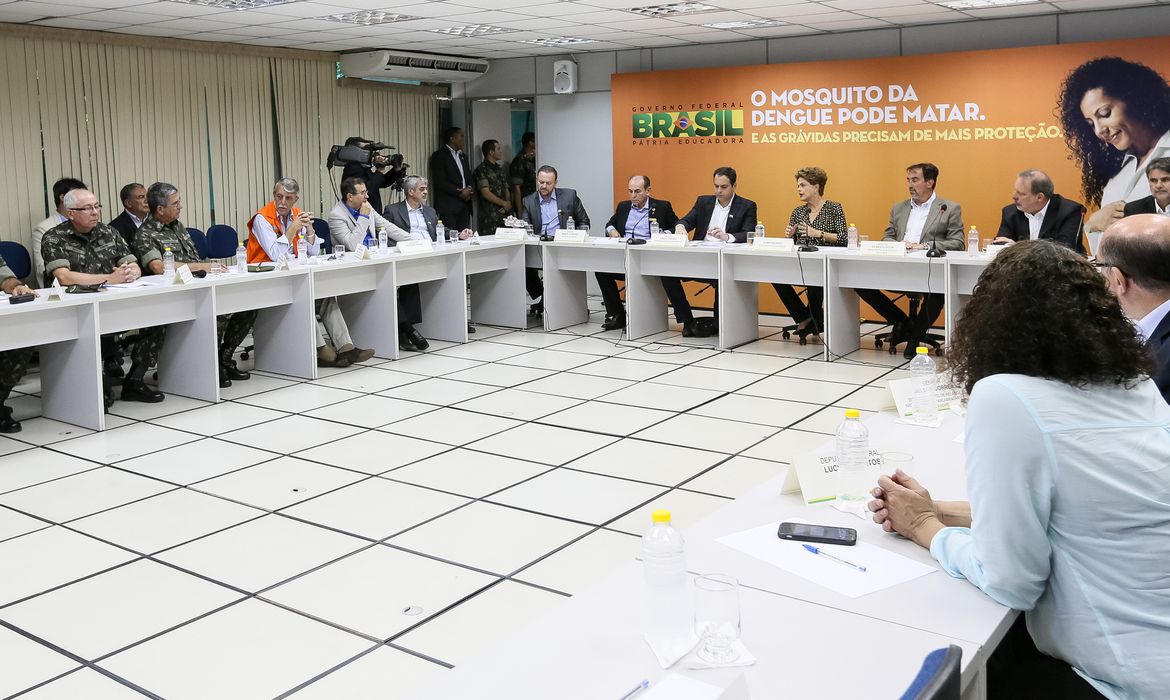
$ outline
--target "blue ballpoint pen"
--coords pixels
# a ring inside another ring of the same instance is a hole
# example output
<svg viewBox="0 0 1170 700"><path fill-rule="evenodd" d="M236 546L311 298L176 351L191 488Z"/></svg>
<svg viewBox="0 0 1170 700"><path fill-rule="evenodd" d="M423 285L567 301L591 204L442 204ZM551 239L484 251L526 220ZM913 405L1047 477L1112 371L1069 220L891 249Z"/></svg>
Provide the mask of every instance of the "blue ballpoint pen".
<svg viewBox="0 0 1170 700"><path fill-rule="evenodd" d="M866 567L855 564L832 555L817 547L809 544L803 544L804 548L811 553L826 557L831 560L853 568L862 573L866 572Z"/></svg>
<svg viewBox="0 0 1170 700"><path fill-rule="evenodd" d="M618 700L626 700L631 697L637 693L641 690L648 687L650 683L648 680L642 680L638 685L622 696Z"/></svg>

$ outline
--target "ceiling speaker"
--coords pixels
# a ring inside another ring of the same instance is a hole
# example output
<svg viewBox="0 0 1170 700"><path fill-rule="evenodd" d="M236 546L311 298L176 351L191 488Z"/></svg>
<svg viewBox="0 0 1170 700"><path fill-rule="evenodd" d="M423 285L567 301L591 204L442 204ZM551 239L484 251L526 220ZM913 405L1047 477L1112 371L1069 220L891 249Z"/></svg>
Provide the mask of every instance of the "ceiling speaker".
<svg viewBox="0 0 1170 700"><path fill-rule="evenodd" d="M553 68L553 90L555 94L571 94L576 92L578 87L577 82L577 64L569 60L554 61Z"/></svg>

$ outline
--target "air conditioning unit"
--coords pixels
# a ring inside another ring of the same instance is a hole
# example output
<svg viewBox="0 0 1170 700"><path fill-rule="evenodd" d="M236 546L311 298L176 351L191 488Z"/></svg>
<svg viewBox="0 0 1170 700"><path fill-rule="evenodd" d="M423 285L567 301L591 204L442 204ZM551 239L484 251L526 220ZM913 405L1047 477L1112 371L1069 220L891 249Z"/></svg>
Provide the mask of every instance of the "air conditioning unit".
<svg viewBox="0 0 1170 700"><path fill-rule="evenodd" d="M379 50L365 52L341 54L341 70L345 77L369 80L403 80L444 83L461 82L472 80L485 74L489 68L489 61L473 58L391 50Z"/></svg>

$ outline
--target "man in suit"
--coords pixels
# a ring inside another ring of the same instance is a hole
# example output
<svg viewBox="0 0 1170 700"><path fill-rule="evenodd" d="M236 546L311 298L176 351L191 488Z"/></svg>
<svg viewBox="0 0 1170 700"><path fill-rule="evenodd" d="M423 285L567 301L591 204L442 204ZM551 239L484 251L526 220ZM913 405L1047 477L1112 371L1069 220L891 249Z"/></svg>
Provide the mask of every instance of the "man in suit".
<svg viewBox="0 0 1170 700"><path fill-rule="evenodd" d="M1013 204L1003 208L1000 227L994 242L998 244L1010 244L1023 240L1047 240L1084 254L1080 231L1084 208L1080 203L1055 194L1053 182L1046 173L1035 169L1021 171L1014 182Z"/></svg>
<svg viewBox="0 0 1170 700"><path fill-rule="evenodd" d="M348 163L343 167L342 180L354 177L360 178L366 185L370 205L373 211L378 212L382 211L382 203L380 190L391 186L404 171L394 171L390 163L390 159L382 152L374 152L369 164ZM347 138L344 146L356 146L368 150L374 142L364 138L355 136Z"/></svg>
<svg viewBox="0 0 1170 700"><path fill-rule="evenodd" d="M434 208L447 228L463 229L470 226L473 192L473 175L467 156L463 151L465 138L462 130L457 127L450 127L443 133L444 144L430 157L430 177L436 187Z"/></svg>
<svg viewBox="0 0 1170 700"><path fill-rule="evenodd" d="M608 237L645 240L650 237L651 221L656 221L661 230L668 231L674 228L678 219L669 201L655 199L650 196L650 179L644 175L633 175L628 182L629 199L619 204L614 214L605 226ZM626 316L616 282L625 279L625 274L597 272L595 275L602 294L606 315L602 328L607 331L622 328L626 325Z"/></svg>
<svg viewBox="0 0 1170 700"><path fill-rule="evenodd" d="M136 233L149 213L149 207L147 203L147 189L142 183L129 183L120 189L119 196L124 208L120 214L110 221L109 225L121 234L132 248Z"/></svg>
<svg viewBox="0 0 1170 700"><path fill-rule="evenodd" d="M963 237L964 231L960 207L957 203L938 197L935 191L939 169L931 163L919 163L907 167L907 185L911 198L893 205L889 223L882 240L904 242L907 251L937 248L941 250L964 250L965 244ZM941 312L944 301L943 294L926 294L914 324L881 290L857 289L856 293L893 326L891 346L906 340L905 358L913 358L919 343Z"/></svg>
<svg viewBox="0 0 1170 700"><path fill-rule="evenodd" d="M420 176L412 175L406 177L403 183L405 200L386 206L384 216L389 225L405 233L406 239L392 237L395 242L399 240L437 240L437 226L439 219L436 210L426 204L428 193L428 181ZM404 320L411 324L421 322L421 303L417 285L409 285L414 291L407 291L408 287L399 287L400 349L421 351L430 345L411 325L409 338L404 334L405 328L401 325ZM459 232L460 240L466 239L472 235L471 229L465 228ZM413 348L407 347L403 342L404 337L411 341ZM468 333L475 333L475 327L468 323Z"/></svg>
<svg viewBox="0 0 1170 700"><path fill-rule="evenodd" d="M677 234L686 236L689 229L694 231L693 240L702 240L709 237L724 242L744 243L757 224L757 204L751 200L736 195L737 173L732 167L724 166L715 170L713 176L714 195L699 195L692 208L674 227ZM680 278L662 277L661 281L675 314L676 321L683 324L683 337L707 337L718 334L718 298L716 289L715 316L709 319L695 319ZM716 280L695 280L707 283L714 287Z"/></svg>
<svg viewBox="0 0 1170 700"><path fill-rule="evenodd" d="M1170 215L1170 157L1161 157L1151 160L1146 169L1151 195L1147 197L1127 203L1123 210L1124 217L1139 214L1153 214Z"/></svg>
<svg viewBox="0 0 1170 700"><path fill-rule="evenodd" d="M10 350L0 351L0 433L11 434L20 432L22 427L19 421L14 418L10 407L4 406L12 390L21 381L35 348L15 348ZM0 291L11 296L22 296L34 292L16 276L0 254Z"/></svg>
<svg viewBox="0 0 1170 700"><path fill-rule="evenodd" d="M413 238L409 232L383 218L369 203L369 194L365 181L357 176L342 180L341 187L342 200L335 205L327 217L333 245L342 245L347 250L354 250L365 242L367 235L376 241L380 232L385 232L389 241L397 242ZM417 284L399 286L397 293L398 319L398 341L400 350L421 352L429 348L429 343L413 325L422 322L420 290Z"/></svg>
<svg viewBox="0 0 1170 700"><path fill-rule="evenodd" d="M1158 362L1153 378L1166 401L1170 404L1170 217L1157 214L1139 214L1126 217L1112 224L1102 235L1097 256L1098 263L1104 266L1107 282L1126 314L1135 321L1138 330Z"/></svg>
<svg viewBox="0 0 1170 700"><path fill-rule="evenodd" d="M537 190L522 200L520 212L521 220L532 225L535 234L545 237L552 237L557 229L566 227L569 218L573 218L575 229L588 229L590 224L588 214L574 189L557 187L558 174L555 168L545 164L539 168L536 176ZM543 309L543 285L535 268L527 268L526 285L527 292L534 302L531 308L532 314L540 314Z"/></svg>

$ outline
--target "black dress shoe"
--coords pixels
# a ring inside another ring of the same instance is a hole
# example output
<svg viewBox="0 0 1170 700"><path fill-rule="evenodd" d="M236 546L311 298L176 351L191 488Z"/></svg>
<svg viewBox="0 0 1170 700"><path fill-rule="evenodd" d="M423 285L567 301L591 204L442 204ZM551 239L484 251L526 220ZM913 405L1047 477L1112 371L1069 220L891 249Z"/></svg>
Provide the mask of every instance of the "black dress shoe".
<svg viewBox="0 0 1170 700"><path fill-rule="evenodd" d="M477 332L475 326L470 323L468 323L467 328L467 332L470 334L474 334Z"/></svg>
<svg viewBox="0 0 1170 700"><path fill-rule="evenodd" d="M696 323L693 319L692 321L683 322L682 337L696 337Z"/></svg>
<svg viewBox="0 0 1170 700"><path fill-rule="evenodd" d="M120 362L115 360L107 360L103 362L103 370L106 375L112 378L124 378L125 372Z"/></svg>
<svg viewBox="0 0 1170 700"><path fill-rule="evenodd" d="M232 360L228 360L221 363L220 377L235 381L242 381L250 379L250 372L240 370Z"/></svg>
<svg viewBox="0 0 1170 700"><path fill-rule="evenodd" d="M219 388L228 388L232 386L232 382L224 373L223 368L221 368L219 375Z"/></svg>
<svg viewBox="0 0 1170 700"><path fill-rule="evenodd" d="M163 401L165 397L163 393L154 390L149 387L141 380L135 380L127 379L122 386L121 401L127 401L149 403L158 403Z"/></svg>
<svg viewBox="0 0 1170 700"><path fill-rule="evenodd" d="M606 317L605 321L602 323L601 327L604 331L617 330L625 327L626 323L626 317L624 313L619 315Z"/></svg>
<svg viewBox="0 0 1170 700"><path fill-rule="evenodd" d="M8 407L0 406L0 433L7 434L19 433L22 429L20 422L15 420L12 416L12 410Z"/></svg>
<svg viewBox="0 0 1170 700"><path fill-rule="evenodd" d="M543 311L543 301L532 304L529 308L530 315L537 316L542 315Z"/></svg>
<svg viewBox="0 0 1170 700"><path fill-rule="evenodd" d="M905 347L903 355L905 359L910 360L914 359L917 353L917 348L919 344L915 342L908 342Z"/></svg>
<svg viewBox="0 0 1170 700"><path fill-rule="evenodd" d="M400 335L399 340L399 347L400 351L407 352L415 352L418 350L411 341L403 335Z"/></svg>
<svg viewBox="0 0 1170 700"><path fill-rule="evenodd" d="M404 329L405 336L419 352L425 351L429 347L429 343L413 326L409 326Z"/></svg>
<svg viewBox="0 0 1170 700"><path fill-rule="evenodd" d="M694 337L710 337L718 334L718 323L712 318L707 317L695 320Z"/></svg>

